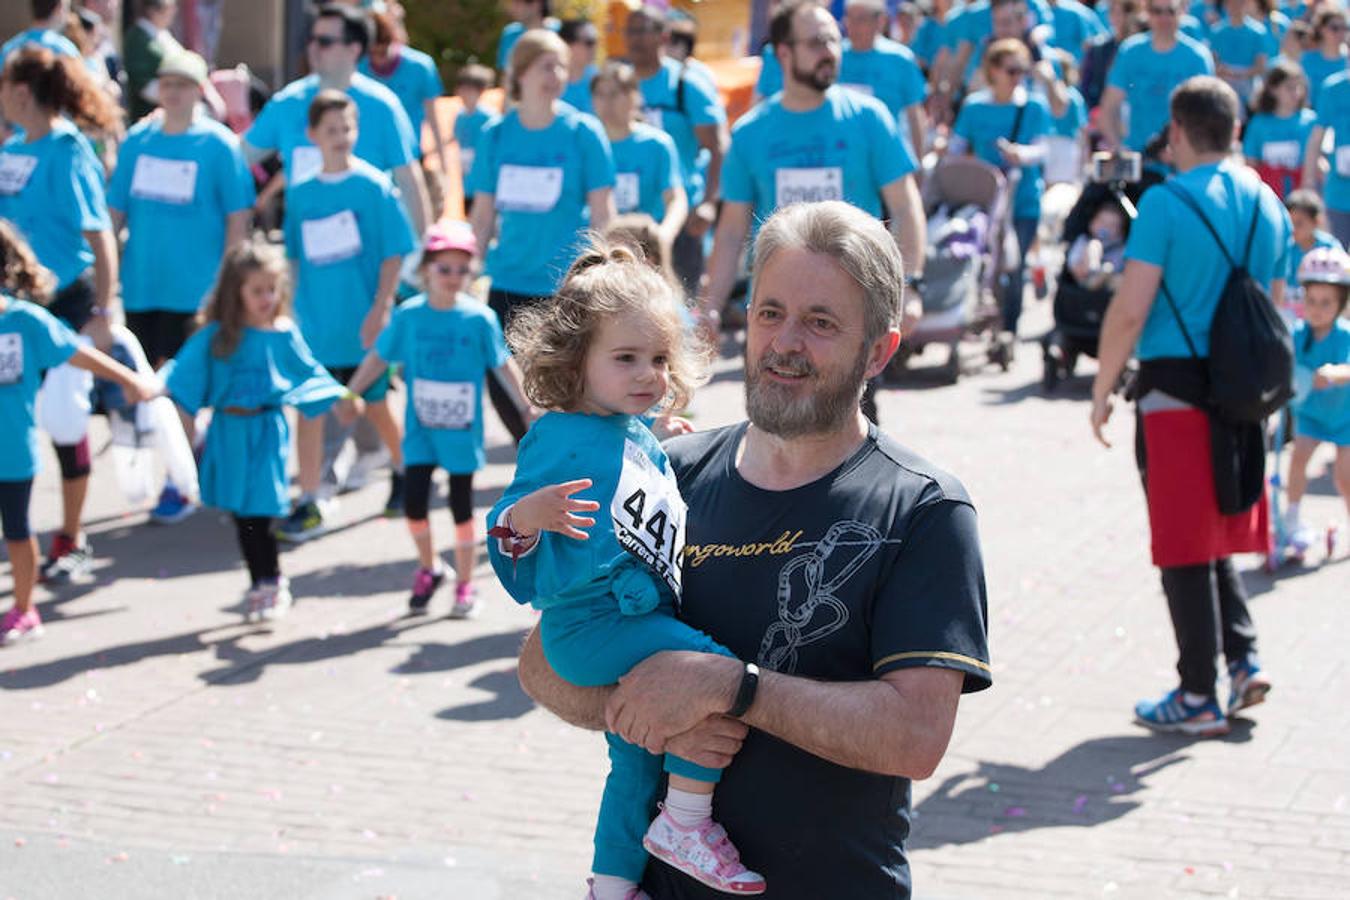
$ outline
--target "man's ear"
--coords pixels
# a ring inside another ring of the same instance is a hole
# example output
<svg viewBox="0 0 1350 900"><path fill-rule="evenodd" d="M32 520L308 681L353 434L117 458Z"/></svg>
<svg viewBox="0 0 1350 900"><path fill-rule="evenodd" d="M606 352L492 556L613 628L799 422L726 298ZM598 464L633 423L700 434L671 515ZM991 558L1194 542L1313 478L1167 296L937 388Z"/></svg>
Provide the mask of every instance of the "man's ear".
<svg viewBox="0 0 1350 900"><path fill-rule="evenodd" d="M902 335L898 329L890 329L872 342L868 350L868 362L865 371L866 378L870 380L883 372L898 348Z"/></svg>

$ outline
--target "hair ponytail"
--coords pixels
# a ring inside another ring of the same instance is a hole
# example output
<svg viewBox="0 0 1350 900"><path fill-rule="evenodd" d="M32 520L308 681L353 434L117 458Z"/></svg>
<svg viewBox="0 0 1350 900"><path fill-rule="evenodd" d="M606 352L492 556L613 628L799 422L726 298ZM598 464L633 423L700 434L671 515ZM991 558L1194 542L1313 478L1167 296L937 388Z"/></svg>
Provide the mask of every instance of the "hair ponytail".
<svg viewBox="0 0 1350 900"><path fill-rule="evenodd" d="M112 135L120 133L122 127L121 110L86 71L81 61L58 55L43 47L27 46L13 55L4 69L3 80L9 83L25 85L38 105L45 110L68 116L80 130L97 135Z"/></svg>

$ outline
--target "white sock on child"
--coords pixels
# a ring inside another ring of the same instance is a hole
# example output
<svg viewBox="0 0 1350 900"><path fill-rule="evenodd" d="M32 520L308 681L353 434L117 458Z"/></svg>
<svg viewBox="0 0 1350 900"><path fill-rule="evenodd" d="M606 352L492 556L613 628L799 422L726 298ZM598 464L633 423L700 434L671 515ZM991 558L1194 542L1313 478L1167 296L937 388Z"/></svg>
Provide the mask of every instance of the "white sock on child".
<svg viewBox="0 0 1350 900"><path fill-rule="evenodd" d="M668 789L664 805L665 812L679 825L686 828L696 826L712 817L712 793L695 793L672 788Z"/></svg>
<svg viewBox="0 0 1350 900"><path fill-rule="evenodd" d="M635 882L617 876L594 874L592 880L592 896L597 900L626 900L638 886Z"/></svg>
<svg viewBox="0 0 1350 900"><path fill-rule="evenodd" d="M1285 522L1288 527L1295 528L1300 522L1300 503L1289 503L1286 508L1285 517Z"/></svg>

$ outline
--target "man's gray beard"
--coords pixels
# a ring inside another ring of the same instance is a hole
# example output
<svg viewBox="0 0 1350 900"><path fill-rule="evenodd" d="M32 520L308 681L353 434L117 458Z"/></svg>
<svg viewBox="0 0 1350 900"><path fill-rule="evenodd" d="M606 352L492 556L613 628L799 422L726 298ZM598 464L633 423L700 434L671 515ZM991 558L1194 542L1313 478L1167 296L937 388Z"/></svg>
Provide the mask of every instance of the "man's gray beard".
<svg viewBox="0 0 1350 900"><path fill-rule="evenodd" d="M834 431L858 413L864 385L868 355L863 348L852 371L830 382L819 382L814 392L802 397L793 397L788 387L766 380L761 371L771 363L798 360L800 365L807 365L805 360L792 354L764 353L753 371L747 366L746 379L746 403L749 420L759 429L782 438L792 438Z"/></svg>
<svg viewBox="0 0 1350 900"><path fill-rule="evenodd" d="M837 65L830 76L819 76L813 71L804 71L794 67L793 72L795 80L815 90L823 93L837 81L838 73Z"/></svg>

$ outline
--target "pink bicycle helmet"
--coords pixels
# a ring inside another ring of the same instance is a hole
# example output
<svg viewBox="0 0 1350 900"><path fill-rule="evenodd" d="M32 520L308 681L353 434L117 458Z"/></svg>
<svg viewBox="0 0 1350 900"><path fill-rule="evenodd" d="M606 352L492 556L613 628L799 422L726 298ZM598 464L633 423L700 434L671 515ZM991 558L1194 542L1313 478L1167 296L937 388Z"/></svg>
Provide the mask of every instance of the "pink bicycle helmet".
<svg viewBox="0 0 1350 900"><path fill-rule="evenodd" d="M1350 256L1340 249L1333 247L1316 247L1307 253L1301 261L1297 274L1297 281L1301 284L1318 283L1350 286Z"/></svg>

